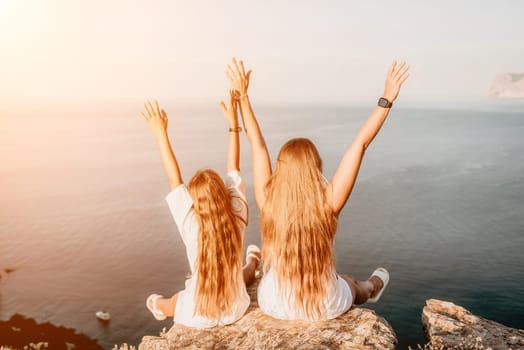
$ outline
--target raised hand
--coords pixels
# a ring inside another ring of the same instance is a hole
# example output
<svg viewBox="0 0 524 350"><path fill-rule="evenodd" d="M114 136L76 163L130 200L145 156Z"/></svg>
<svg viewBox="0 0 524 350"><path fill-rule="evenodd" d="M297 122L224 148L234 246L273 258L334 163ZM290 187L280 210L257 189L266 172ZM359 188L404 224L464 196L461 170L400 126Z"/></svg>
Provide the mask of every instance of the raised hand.
<svg viewBox="0 0 524 350"><path fill-rule="evenodd" d="M154 106L150 101L144 102L145 112L141 112L141 114L144 119L153 133L157 138L163 134L167 131L168 122L168 118L166 112L162 109L159 108L158 101L155 100Z"/></svg>
<svg viewBox="0 0 524 350"><path fill-rule="evenodd" d="M172 150L167 132L168 118L166 112L158 106L158 101L155 100L154 106L150 101L144 102L145 112L141 112L141 114L144 119L153 133L158 143L160 151L162 162L169 181L170 189L172 190L183 183L181 175L176 158Z"/></svg>
<svg viewBox="0 0 524 350"><path fill-rule="evenodd" d="M251 70L245 73L244 65L242 61L238 62L234 57L231 65L228 65L226 72L231 84L231 88L235 93L235 97L238 101L241 115L245 130L251 147L253 164L253 174L255 195L257 204L259 208L263 208L263 204L265 200L265 186L271 175L271 164L268 151L261 131L250 103L247 93L249 85Z"/></svg>
<svg viewBox="0 0 524 350"><path fill-rule="evenodd" d="M237 98L247 95L247 91L249 86L249 82L251 71L250 69L246 74L244 67L242 59L238 62L234 57L232 60L232 64L227 66L226 73L231 83L231 87L235 92Z"/></svg>
<svg viewBox="0 0 524 350"><path fill-rule="evenodd" d="M326 189L326 194L328 201L332 203L333 211L338 214L343 208L351 193L357 178L365 152L381 128L391 108L385 108L376 106L358 132L350 146L344 155L335 174ZM383 97L392 102L397 98L402 84L406 80L409 75L409 66L404 62L398 65L394 60L388 71L385 86Z"/></svg>
<svg viewBox="0 0 524 350"><path fill-rule="evenodd" d="M223 101L219 103L224 114L224 116L228 122L230 128L234 129L238 128L239 125L238 120L238 116L237 109L238 111L238 106L235 95L237 93L233 90L229 90L230 95L229 102L227 108L226 105Z"/></svg>
<svg viewBox="0 0 524 350"><path fill-rule="evenodd" d="M401 87L404 81L408 78L409 74L409 66L404 62L398 64L394 60L389 69L387 74L384 92L384 97L392 102L396 99L399 93Z"/></svg>

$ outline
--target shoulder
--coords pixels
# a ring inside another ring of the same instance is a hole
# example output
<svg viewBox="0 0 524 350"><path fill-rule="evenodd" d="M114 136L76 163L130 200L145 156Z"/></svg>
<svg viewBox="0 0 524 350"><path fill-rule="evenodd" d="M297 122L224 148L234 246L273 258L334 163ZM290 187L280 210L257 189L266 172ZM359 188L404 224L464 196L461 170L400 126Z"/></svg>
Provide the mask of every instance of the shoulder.
<svg viewBox="0 0 524 350"><path fill-rule="evenodd" d="M185 220L189 213L192 211L193 201L189 193L185 184L180 184L180 185L171 190L166 196L165 199L169 207L171 213L180 231L182 228Z"/></svg>

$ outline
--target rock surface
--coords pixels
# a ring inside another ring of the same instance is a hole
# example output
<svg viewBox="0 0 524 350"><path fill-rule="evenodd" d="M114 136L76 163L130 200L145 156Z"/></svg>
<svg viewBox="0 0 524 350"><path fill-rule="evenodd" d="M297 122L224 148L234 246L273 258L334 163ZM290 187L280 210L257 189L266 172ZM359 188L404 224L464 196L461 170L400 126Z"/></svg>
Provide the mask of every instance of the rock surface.
<svg viewBox="0 0 524 350"><path fill-rule="evenodd" d="M262 313L256 302L256 287L252 286L249 290L252 302L245 316L236 323L231 325L204 330L191 329L180 325L175 325L168 331L158 337L152 336L144 336L138 350L197 349L341 349L395 349L397 341L395 333L386 320L376 315L374 311L362 308L354 308L338 318L330 321L314 322L287 321L277 320Z"/></svg>
<svg viewBox="0 0 524 350"><path fill-rule="evenodd" d="M488 92L488 95L493 97L500 98L524 98L524 73L520 74L512 73L506 73L497 76L492 83Z"/></svg>
<svg viewBox="0 0 524 350"><path fill-rule="evenodd" d="M490 348L495 349L524 349L524 330L510 328L496 322L479 317L472 314L467 310L450 302L433 299L428 299L422 313L422 319L424 334L427 341L436 346L443 346L447 349L451 348L462 349L477 349L482 347L486 349Z"/></svg>
<svg viewBox="0 0 524 350"><path fill-rule="evenodd" d="M42 323L38 323L33 319L15 313L8 321L0 321L0 350L17 349L51 349L100 350L104 349L94 340L85 335L77 333L74 329L54 325L48 322Z"/></svg>

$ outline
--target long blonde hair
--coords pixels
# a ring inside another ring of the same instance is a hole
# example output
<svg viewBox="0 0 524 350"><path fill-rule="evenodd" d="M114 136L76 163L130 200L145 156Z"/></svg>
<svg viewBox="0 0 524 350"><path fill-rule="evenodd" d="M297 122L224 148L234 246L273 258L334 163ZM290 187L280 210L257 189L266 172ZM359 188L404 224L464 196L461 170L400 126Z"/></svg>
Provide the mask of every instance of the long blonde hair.
<svg viewBox="0 0 524 350"><path fill-rule="evenodd" d="M196 279L195 312L209 319L217 319L230 309L239 292L238 286L242 279L242 233L238 225L239 217L235 214L231 202L231 196L223 181L217 173L209 169L197 171L188 184L188 190L193 200L193 209L199 226L198 239L198 250L196 264L197 277Z"/></svg>
<svg viewBox="0 0 524 350"><path fill-rule="evenodd" d="M294 299L295 307L310 319L321 319L326 310L323 301L333 277L334 271L333 241L337 225L336 215L326 199L322 171L322 161L315 146L309 139L297 138L289 141L281 148L274 172L266 186L266 198L261 214L261 223L263 250L264 272L271 268L277 275L281 292L288 291L292 294L287 296Z"/></svg>

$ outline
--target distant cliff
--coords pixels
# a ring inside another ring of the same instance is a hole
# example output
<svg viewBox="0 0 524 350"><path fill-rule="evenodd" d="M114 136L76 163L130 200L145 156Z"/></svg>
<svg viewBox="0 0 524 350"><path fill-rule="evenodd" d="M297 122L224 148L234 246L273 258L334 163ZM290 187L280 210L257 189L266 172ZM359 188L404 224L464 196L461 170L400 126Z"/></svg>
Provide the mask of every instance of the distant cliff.
<svg viewBox="0 0 524 350"><path fill-rule="evenodd" d="M488 92L489 96L498 98L517 99L524 98L524 73L517 74L515 73L505 73L497 76L492 83Z"/></svg>

